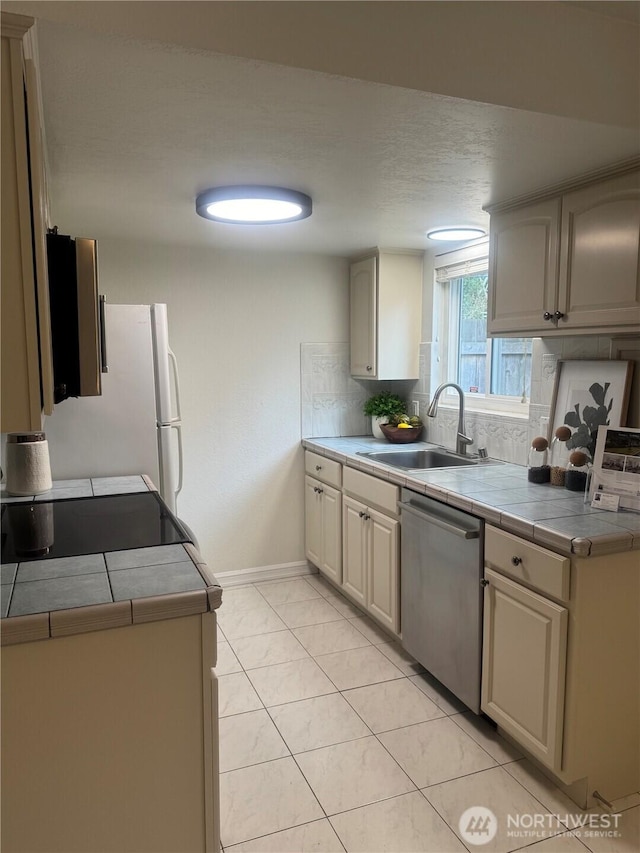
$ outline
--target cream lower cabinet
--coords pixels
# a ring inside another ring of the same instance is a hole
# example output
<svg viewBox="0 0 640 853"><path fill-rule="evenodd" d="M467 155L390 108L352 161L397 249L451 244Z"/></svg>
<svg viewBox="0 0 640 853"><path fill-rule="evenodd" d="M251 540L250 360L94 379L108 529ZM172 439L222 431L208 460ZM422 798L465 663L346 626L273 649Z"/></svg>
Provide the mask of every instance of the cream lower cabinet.
<svg viewBox="0 0 640 853"><path fill-rule="evenodd" d="M353 599L366 608L367 594L367 565L369 529L366 525L367 515L367 507L358 501L345 496L343 502L343 588Z"/></svg>
<svg viewBox="0 0 640 853"><path fill-rule="evenodd" d="M343 562L342 585L343 591L388 629L398 635L400 628L399 595L399 520L394 514L397 497L397 487L349 468L345 468L342 524L343 534Z"/></svg>
<svg viewBox="0 0 640 853"><path fill-rule="evenodd" d="M305 479L305 539L307 559L337 584L341 583L342 577L341 501L341 492L307 475Z"/></svg>
<svg viewBox="0 0 640 853"><path fill-rule="evenodd" d="M485 573L482 704L482 710L527 748L530 753L551 769L560 769L564 713L564 695L568 610L488 568Z"/></svg>
<svg viewBox="0 0 640 853"><path fill-rule="evenodd" d="M485 547L483 659L481 710L555 779L580 806L594 806L593 791L597 791L609 801L640 791L640 622L638 618L640 579L637 550L594 556L565 556L486 524Z"/></svg>
<svg viewBox="0 0 640 853"><path fill-rule="evenodd" d="M213 612L206 613L2 647L2 814L1 847L4 852L39 851L50 853L105 853L109 851L217 853L219 846L218 715L216 665L216 618Z"/></svg>
<svg viewBox="0 0 640 853"><path fill-rule="evenodd" d="M334 583L340 585L342 581L342 495L340 490L342 471L342 466L336 462L309 451L305 451L305 552L307 559Z"/></svg>
<svg viewBox="0 0 640 853"><path fill-rule="evenodd" d="M399 522L351 498L344 496L343 501L343 590L369 611L376 619L396 633L399 628L398 599L398 538Z"/></svg>

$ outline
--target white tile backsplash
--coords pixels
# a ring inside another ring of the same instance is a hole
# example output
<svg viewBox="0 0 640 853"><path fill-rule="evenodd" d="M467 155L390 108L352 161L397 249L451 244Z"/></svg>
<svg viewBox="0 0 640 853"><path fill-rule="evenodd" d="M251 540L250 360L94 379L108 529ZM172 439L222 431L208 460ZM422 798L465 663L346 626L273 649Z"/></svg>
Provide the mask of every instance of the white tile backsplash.
<svg viewBox="0 0 640 853"><path fill-rule="evenodd" d="M301 431L303 437L347 436L367 434L369 424L361 411L368 394L350 375L349 343L301 344Z"/></svg>
<svg viewBox="0 0 640 853"><path fill-rule="evenodd" d="M529 431L529 421L516 417L467 411L465 415L466 432L474 441L473 451L480 447L485 447L490 457L517 464L525 465L530 442ZM436 418L428 420L426 424L426 439L431 442L443 445L448 448L455 449L455 437L457 430L457 412L439 408Z"/></svg>
<svg viewBox="0 0 640 853"><path fill-rule="evenodd" d="M422 439L453 448L457 422L457 412L441 408L434 420L426 419L426 412L437 383L439 346L437 342L422 342L420 346L420 377L416 383L400 382L396 383L358 382L349 375L349 343L301 344L301 361L302 437L354 436L370 434L369 419L362 414L363 403L372 394L383 389L398 393L410 402L418 399L420 415L426 424ZM547 432L540 419L549 417L559 359L608 358L612 350L611 338L604 336L569 336L550 338L534 338L532 352L532 374L529 419L469 411L465 413L467 433L474 439L474 449L485 446L490 456L508 462L525 465L532 438Z"/></svg>

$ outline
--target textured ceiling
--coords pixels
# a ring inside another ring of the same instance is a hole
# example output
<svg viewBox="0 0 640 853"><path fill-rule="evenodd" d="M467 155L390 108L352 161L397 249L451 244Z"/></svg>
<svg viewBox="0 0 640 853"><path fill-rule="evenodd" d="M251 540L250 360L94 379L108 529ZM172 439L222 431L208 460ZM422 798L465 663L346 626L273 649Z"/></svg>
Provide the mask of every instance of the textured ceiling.
<svg viewBox="0 0 640 853"><path fill-rule="evenodd" d="M58 23L39 21L38 35L54 220L62 229L88 236L156 240L234 248L309 251L346 255L374 246L428 248L424 230L446 224L489 225L482 206L526 193L639 153L638 129L627 129L459 99L122 36L93 33ZM310 193L315 203L312 218L284 226L243 227L210 223L195 216L195 194L210 186L239 182L284 185Z"/></svg>
<svg viewBox="0 0 640 853"><path fill-rule="evenodd" d="M615 18L632 22L636 24L640 24L640 4L634 0L583 0L565 0L573 5L589 11L609 17Z"/></svg>

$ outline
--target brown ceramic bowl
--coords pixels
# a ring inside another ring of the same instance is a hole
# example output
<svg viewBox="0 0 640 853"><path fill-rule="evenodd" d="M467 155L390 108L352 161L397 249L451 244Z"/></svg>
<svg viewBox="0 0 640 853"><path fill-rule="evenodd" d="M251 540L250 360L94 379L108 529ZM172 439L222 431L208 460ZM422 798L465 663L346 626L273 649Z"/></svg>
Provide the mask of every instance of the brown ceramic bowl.
<svg viewBox="0 0 640 853"><path fill-rule="evenodd" d="M418 440L423 429L422 425L418 427L401 428L388 425L380 425L380 428L389 442L394 443L411 443Z"/></svg>

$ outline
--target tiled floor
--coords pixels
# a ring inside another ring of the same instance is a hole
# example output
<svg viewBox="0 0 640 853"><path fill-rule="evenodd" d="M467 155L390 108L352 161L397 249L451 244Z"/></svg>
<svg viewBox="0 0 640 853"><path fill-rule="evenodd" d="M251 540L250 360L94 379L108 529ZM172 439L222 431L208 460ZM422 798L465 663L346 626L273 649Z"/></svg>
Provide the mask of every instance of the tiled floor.
<svg viewBox="0 0 640 853"><path fill-rule="evenodd" d="M413 851L508 851L526 848L533 853L633 853L640 849L640 795L615 804L622 811L616 837L574 837L558 819L549 818L541 835L515 835L507 829L507 815L581 815L580 810L488 725L466 709L380 629L317 575L303 578L225 589L219 617L221 820L222 842L227 853L293 853L346 851L350 853L409 853ZM463 842L458 822L464 810L479 804L490 808L498 818L498 834L483 846Z"/></svg>

